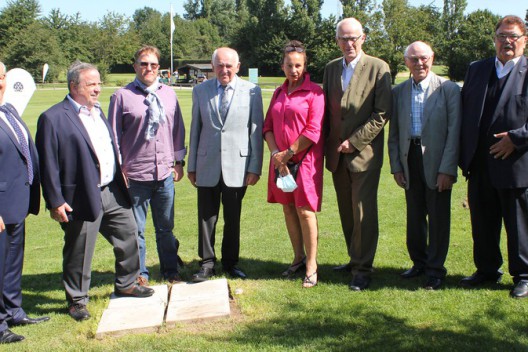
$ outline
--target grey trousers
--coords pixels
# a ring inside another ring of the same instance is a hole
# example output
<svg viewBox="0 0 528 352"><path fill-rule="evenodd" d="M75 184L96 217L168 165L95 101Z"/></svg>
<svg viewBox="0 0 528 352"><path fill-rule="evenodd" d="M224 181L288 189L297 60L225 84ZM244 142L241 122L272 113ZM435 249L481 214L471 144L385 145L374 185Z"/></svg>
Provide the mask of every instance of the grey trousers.
<svg viewBox="0 0 528 352"><path fill-rule="evenodd" d="M133 213L121 190L113 182L101 190L102 210L94 222L75 220L61 224L64 234L63 263L63 282L68 303L87 304L91 277L91 266L98 232L102 234L113 247L115 258L115 290L126 290L134 284L139 272L139 252L137 238L137 228Z"/></svg>

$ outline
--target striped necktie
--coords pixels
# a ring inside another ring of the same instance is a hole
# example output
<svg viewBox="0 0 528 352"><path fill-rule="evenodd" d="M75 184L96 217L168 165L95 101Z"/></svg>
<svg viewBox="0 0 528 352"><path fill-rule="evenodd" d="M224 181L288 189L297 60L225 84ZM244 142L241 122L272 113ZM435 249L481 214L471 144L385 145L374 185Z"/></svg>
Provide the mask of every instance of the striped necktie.
<svg viewBox="0 0 528 352"><path fill-rule="evenodd" d="M28 178L29 184L33 184L33 167L31 158L30 154L29 145L16 119L8 108L4 105L0 106L0 110L4 113L8 121L15 132L19 142L20 148L21 146L22 153L26 161L27 170L28 174Z"/></svg>

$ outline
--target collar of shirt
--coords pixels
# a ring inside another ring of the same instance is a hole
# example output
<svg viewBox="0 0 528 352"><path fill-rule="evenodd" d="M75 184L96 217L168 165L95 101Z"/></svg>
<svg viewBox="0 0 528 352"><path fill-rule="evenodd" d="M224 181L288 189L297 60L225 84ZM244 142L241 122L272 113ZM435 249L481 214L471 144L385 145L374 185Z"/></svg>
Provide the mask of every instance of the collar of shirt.
<svg viewBox="0 0 528 352"><path fill-rule="evenodd" d="M228 90L227 87L230 87L230 89L234 89L234 88L236 84L236 81L238 78L236 74L231 81L226 86L226 90ZM217 89L217 91L221 92L220 91L222 85L218 79L216 79Z"/></svg>
<svg viewBox="0 0 528 352"><path fill-rule="evenodd" d="M520 56L508 61L503 65L501 61L496 57L495 60L495 66L497 75L499 79L509 74L520 59L521 58Z"/></svg>
<svg viewBox="0 0 528 352"><path fill-rule="evenodd" d="M147 86L140 81L136 78L135 78L133 82L138 88L147 94L150 94L147 92L154 92L160 89L161 89L161 84L157 81L154 82L151 86Z"/></svg>
<svg viewBox="0 0 528 352"><path fill-rule="evenodd" d="M72 106L75 110L77 114L80 114L81 110L81 109L85 108L86 110L91 111L84 105L82 105L78 103L68 94L67 97L70 102ZM100 103L97 102L94 106L96 108L100 111L101 110Z"/></svg>
<svg viewBox="0 0 528 352"><path fill-rule="evenodd" d="M356 57L356 58L349 63L347 64L345 57L343 57L342 61L343 65L343 69L345 70L349 69L354 70L361 57L363 52L361 51Z"/></svg>
<svg viewBox="0 0 528 352"><path fill-rule="evenodd" d="M419 84L424 92L428 89L431 81L431 74L428 74L425 79L417 83L416 83L412 77L411 76L412 85L413 89L417 89L417 88Z"/></svg>

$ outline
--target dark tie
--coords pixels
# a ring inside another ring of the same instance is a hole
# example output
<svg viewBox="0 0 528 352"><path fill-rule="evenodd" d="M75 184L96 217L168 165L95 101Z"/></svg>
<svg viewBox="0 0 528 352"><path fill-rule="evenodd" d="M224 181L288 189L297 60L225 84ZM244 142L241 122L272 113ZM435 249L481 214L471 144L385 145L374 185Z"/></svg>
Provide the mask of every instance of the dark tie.
<svg viewBox="0 0 528 352"><path fill-rule="evenodd" d="M228 88L228 86L221 85L222 90L220 100L220 114L223 122L225 122L229 104L228 96L227 92Z"/></svg>
<svg viewBox="0 0 528 352"><path fill-rule="evenodd" d="M16 119L12 114L8 108L4 106L0 106L0 111L4 112L5 116L15 132L17 137L24 157L25 157L26 161L28 176L28 180L31 185L33 181L33 167L29 149L29 145Z"/></svg>

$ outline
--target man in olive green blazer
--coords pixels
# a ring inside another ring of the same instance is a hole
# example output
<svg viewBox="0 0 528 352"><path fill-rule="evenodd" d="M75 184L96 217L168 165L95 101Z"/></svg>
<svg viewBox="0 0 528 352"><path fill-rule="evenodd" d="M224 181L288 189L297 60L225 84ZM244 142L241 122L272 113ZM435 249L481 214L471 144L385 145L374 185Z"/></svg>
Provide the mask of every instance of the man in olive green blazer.
<svg viewBox="0 0 528 352"><path fill-rule="evenodd" d="M383 158L383 147L384 143L383 130L391 110L391 78L388 65L380 59L366 55L361 48L366 38L361 23L353 18L346 18L339 22L336 29L336 41L344 56L329 62L324 70L323 87L326 98L326 168L332 172L342 227L350 259L350 263L334 268L353 272L349 286L352 291L360 291L368 288L379 234L378 225L377 193Z"/></svg>

